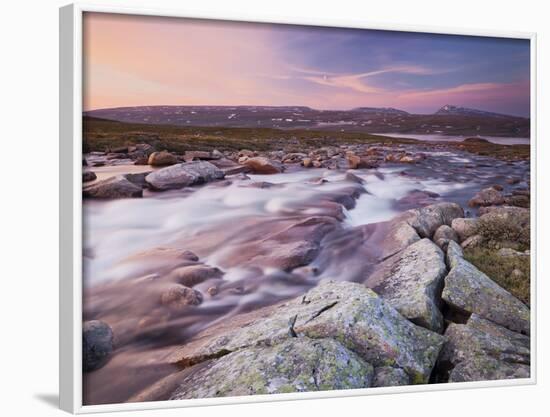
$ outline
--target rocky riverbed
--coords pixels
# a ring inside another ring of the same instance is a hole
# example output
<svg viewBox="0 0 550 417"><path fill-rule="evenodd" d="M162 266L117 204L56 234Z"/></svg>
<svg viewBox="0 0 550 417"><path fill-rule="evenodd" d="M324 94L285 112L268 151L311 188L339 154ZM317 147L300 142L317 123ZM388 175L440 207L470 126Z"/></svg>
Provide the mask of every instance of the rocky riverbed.
<svg viewBox="0 0 550 417"><path fill-rule="evenodd" d="M356 144L304 149L300 152L242 150L238 152L196 151L174 154L141 144L85 155L83 179L84 211L84 401L90 404L358 388L530 377L530 313L528 302L507 285L509 276L489 276L470 261L474 250L486 250L508 261L529 257L529 160L496 158L470 153L456 145L442 144Z"/></svg>

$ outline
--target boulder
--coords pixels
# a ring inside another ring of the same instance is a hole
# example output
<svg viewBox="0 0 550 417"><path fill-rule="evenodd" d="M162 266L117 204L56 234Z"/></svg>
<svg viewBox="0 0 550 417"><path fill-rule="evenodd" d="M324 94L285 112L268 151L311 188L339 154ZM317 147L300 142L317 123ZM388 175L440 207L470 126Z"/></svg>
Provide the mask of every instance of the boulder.
<svg viewBox="0 0 550 417"><path fill-rule="evenodd" d="M244 318L234 317L231 323L221 323L206 330L171 354L168 360L183 366L189 366L220 355L256 346L274 346L295 337L314 339L332 339L338 341L346 348L356 353L361 359L375 367L392 366L404 369L413 384L427 383L434 364L444 341L444 337L414 324L406 319L375 293L361 284L346 282L322 281L320 285L298 298L254 313Z"/></svg>
<svg viewBox="0 0 550 417"><path fill-rule="evenodd" d="M526 208L517 207L509 206L501 206L497 207L481 207L479 210L479 215L482 216L488 215L484 218L494 218L496 217L508 220L509 219L516 220L520 224L524 225L528 225L530 220L530 210Z"/></svg>
<svg viewBox="0 0 550 417"><path fill-rule="evenodd" d="M345 176L345 180L351 182L358 184L364 184L365 182L363 179L351 172L347 172Z"/></svg>
<svg viewBox="0 0 550 417"><path fill-rule="evenodd" d="M89 372L102 367L107 361L114 348L113 333L111 327L105 322L97 320L88 321L83 323L83 356L82 360L84 372Z"/></svg>
<svg viewBox="0 0 550 417"><path fill-rule="evenodd" d="M411 155L403 155L399 160L400 163L415 163L416 161L416 159Z"/></svg>
<svg viewBox="0 0 550 417"><path fill-rule="evenodd" d="M189 266L184 266L174 269L170 274L170 278L182 285L189 287L192 287L209 279L215 279L223 277L223 272L218 268L205 265L187 265Z"/></svg>
<svg viewBox="0 0 550 417"><path fill-rule="evenodd" d="M148 156L143 155L141 156L137 156L134 161L134 165L148 165Z"/></svg>
<svg viewBox="0 0 550 417"><path fill-rule="evenodd" d="M192 289L183 285L176 284L169 286L161 295L161 304L172 309L177 310L190 306L202 304L203 298L202 294L198 291Z"/></svg>
<svg viewBox="0 0 550 417"><path fill-rule="evenodd" d="M307 157L307 154L303 153L290 153L283 155L281 159L283 163L291 163L289 164L296 163L301 163L303 159Z"/></svg>
<svg viewBox="0 0 550 417"><path fill-rule="evenodd" d="M301 240L286 243L270 242L266 242L263 248L252 258L246 263L250 265L261 265L265 267L281 269L285 271L289 271L295 268L306 265L313 261L317 257L320 248L318 242Z"/></svg>
<svg viewBox="0 0 550 417"><path fill-rule="evenodd" d="M190 162L196 160L207 160L220 159L219 155L214 156L213 153L206 151L186 151L183 156L183 158L186 162Z"/></svg>
<svg viewBox="0 0 550 417"><path fill-rule="evenodd" d="M475 194L473 198L469 200L468 204L470 207L491 206L496 205L500 205L504 204L504 198L503 193L491 187L482 190Z"/></svg>
<svg viewBox="0 0 550 417"><path fill-rule="evenodd" d="M348 162L350 170L351 169L358 169L361 162L361 158L357 155L353 153L349 153L349 151L346 155L346 159Z"/></svg>
<svg viewBox="0 0 550 417"><path fill-rule="evenodd" d="M441 225L435 232L433 238L434 242L443 250L446 250L448 244L450 240L457 242L459 239L457 234L454 229L447 225Z"/></svg>
<svg viewBox="0 0 550 417"><path fill-rule="evenodd" d="M226 355L182 380L180 385L169 399L201 398L316 391L370 387L373 379L373 367L338 342L330 339L316 340L305 338L291 338L274 346L252 346Z"/></svg>
<svg viewBox="0 0 550 417"><path fill-rule="evenodd" d="M457 218L452 221L451 226L458 236L460 242L461 242L472 236L476 234L478 219L476 218Z"/></svg>
<svg viewBox="0 0 550 417"><path fill-rule="evenodd" d="M239 150L238 156L239 158L244 157L254 157L256 153L250 150L244 149L240 151Z"/></svg>
<svg viewBox="0 0 550 417"><path fill-rule="evenodd" d="M501 206L499 207L484 207L479 209L479 220L486 224L495 222L509 225L520 228L525 228L530 227L530 210L526 208L506 206Z"/></svg>
<svg viewBox="0 0 550 417"><path fill-rule="evenodd" d="M142 188L131 182L122 175L109 178L84 187L83 192L84 197L104 199L119 198L127 198L142 197L143 193Z"/></svg>
<svg viewBox="0 0 550 417"><path fill-rule="evenodd" d="M283 166L278 162L269 159L264 157L253 157L249 158L242 163L246 166L251 170L252 173L259 174L272 174L281 173L283 170Z"/></svg>
<svg viewBox="0 0 550 417"><path fill-rule="evenodd" d="M511 195L509 196L505 196L504 200L504 204L511 206L521 207L525 208L529 208L530 206L530 196L524 195Z"/></svg>
<svg viewBox="0 0 550 417"><path fill-rule="evenodd" d="M380 247L380 258L385 259L401 251L415 242L421 239L415 229L408 223L399 219L395 219L386 223L387 229Z"/></svg>
<svg viewBox="0 0 550 417"><path fill-rule="evenodd" d="M443 368L450 369L448 376L448 382L459 382L530 378L530 341L529 337L516 333L473 314L465 324L450 323L445 333L447 339L439 359L439 364Z"/></svg>
<svg viewBox="0 0 550 417"><path fill-rule="evenodd" d="M148 160L148 164L152 166L167 166L176 164L178 161L176 156L169 152L165 151L158 152L154 152L150 154Z"/></svg>
<svg viewBox="0 0 550 417"><path fill-rule="evenodd" d="M445 279L445 284L442 294L442 299L451 307L461 312L473 313L511 330L525 334L530 334L530 310L526 305L500 286L462 257L462 249L454 242L450 242L447 252L447 261L451 269Z"/></svg>
<svg viewBox="0 0 550 417"><path fill-rule="evenodd" d="M391 257L378 265L375 270L366 281L366 285L371 288L405 317L418 325L436 332L443 332L443 317L439 309L439 294L447 271L443 252L430 240L425 238L414 243L401 252Z"/></svg>
<svg viewBox="0 0 550 417"><path fill-rule="evenodd" d="M195 162L182 163L163 168L148 174L145 180L153 190L161 190L176 189L201 184L215 180L224 178L224 173L218 168L209 162L203 161L193 161Z"/></svg>
<svg viewBox="0 0 550 417"><path fill-rule="evenodd" d="M309 168L313 166L313 162L311 158L304 158L302 161L302 165L307 168Z"/></svg>
<svg viewBox="0 0 550 417"><path fill-rule="evenodd" d="M374 379L372 386L375 387L386 387L408 385L410 384L410 378L407 374L403 369L389 366L383 366L375 369Z"/></svg>
<svg viewBox="0 0 550 417"><path fill-rule="evenodd" d="M431 238L437 229L442 225L450 225L455 218L464 217L464 211L457 203L441 202L417 209L408 210L398 217L400 219L405 221L414 228L421 237Z"/></svg>
<svg viewBox="0 0 550 417"><path fill-rule="evenodd" d="M148 172L136 173L132 173L124 174L124 177L129 181L141 188L145 188L149 186L145 180L146 177L151 171Z"/></svg>
<svg viewBox="0 0 550 417"><path fill-rule="evenodd" d="M98 178L97 177L95 173L91 171L84 171L82 177L82 182L89 182L94 180Z"/></svg>
<svg viewBox="0 0 550 417"><path fill-rule="evenodd" d="M236 166L223 168L221 169L225 176L228 176L240 174L244 174L250 172L250 170L248 167L241 165L234 165Z"/></svg>

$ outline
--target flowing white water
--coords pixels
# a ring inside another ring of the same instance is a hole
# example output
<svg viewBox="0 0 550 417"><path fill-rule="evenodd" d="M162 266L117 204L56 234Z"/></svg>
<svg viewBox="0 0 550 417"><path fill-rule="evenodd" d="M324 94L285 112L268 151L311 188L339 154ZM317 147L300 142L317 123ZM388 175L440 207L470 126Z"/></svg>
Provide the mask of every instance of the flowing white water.
<svg viewBox="0 0 550 417"><path fill-rule="evenodd" d="M350 187L350 182L344 180L345 171L317 170L298 171L272 175L251 175L249 179L233 179L229 185L211 184L188 191L174 191L150 194L141 199L124 199L109 201L86 201L84 205L84 222L85 284L90 285L107 280L124 278L133 271L120 262L133 254L157 247L171 247L184 237L188 238L204 232L223 230L227 225L245 221L252 216L259 216L267 219L287 215L307 203L310 207L321 195ZM428 190L444 195L465 185L436 179L421 179L399 175L404 168L386 168L375 171L358 170L353 172L365 181L363 186L367 192L358 199L356 207L346 212L346 224L351 227L388 220L399 213L393 204L414 190ZM275 185L263 188L249 186L255 182L268 182ZM213 262L216 258L216 252L208 255ZM314 206L306 214L316 215Z"/></svg>

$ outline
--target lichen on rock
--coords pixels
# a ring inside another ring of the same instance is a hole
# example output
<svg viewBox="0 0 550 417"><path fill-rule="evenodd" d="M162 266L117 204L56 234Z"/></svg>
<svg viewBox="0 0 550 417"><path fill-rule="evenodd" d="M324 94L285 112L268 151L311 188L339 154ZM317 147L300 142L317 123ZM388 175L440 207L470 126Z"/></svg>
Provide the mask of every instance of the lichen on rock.
<svg viewBox="0 0 550 417"><path fill-rule="evenodd" d="M196 342L183 347L172 354L170 360L175 363L186 365L197 363L206 359L253 346L273 346L284 341L293 336L315 339L332 339L338 341L348 349L358 354L362 359L376 367L385 366L395 366L404 369L415 383L427 383L432 369L444 340L443 336L415 325L400 314L388 303L371 290L360 284L345 282L324 281L303 296L277 306L265 316L261 316L245 325L208 335L197 335Z"/></svg>
<svg viewBox="0 0 550 417"><path fill-rule="evenodd" d="M529 337L516 333L473 314L465 324L451 323L445 333L448 340L441 353L439 363L444 367L450 368L448 382L480 381L519 378L528 378L530 374L530 342Z"/></svg>
<svg viewBox="0 0 550 417"><path fill-rule="evenodd" d="M439 309L439 294L441 290L443 280L447 272L443 252L430 240L425 238L414 243L404 250L388 259L377 266L373 274L367 279L366 284L387 301L405 317L418 325L437 332L443 332L443 317Z"/></svg>
<svg viewBox="0 0 550 417"><path fill-rule="evenodd" d="M337 341L329 339L316 340L305 337L291 338L273 346L253 346L230 353L181 381L180 385L172 395L170 399L201 398L282 393L361 388L370 387L373 379L373 367Z"/></svg>
<svg viewBox="0 0 550 417"><path fill-rule="evenodd" d="M482 317L492 321L511 330L530 335L530 310L526 305L500 286L462 257L462 249L454 242L450 242L447 254L447 261L451 269L445 279L445 284L442 294L442 299L453 308L470 313L475 313Z"/></svg>

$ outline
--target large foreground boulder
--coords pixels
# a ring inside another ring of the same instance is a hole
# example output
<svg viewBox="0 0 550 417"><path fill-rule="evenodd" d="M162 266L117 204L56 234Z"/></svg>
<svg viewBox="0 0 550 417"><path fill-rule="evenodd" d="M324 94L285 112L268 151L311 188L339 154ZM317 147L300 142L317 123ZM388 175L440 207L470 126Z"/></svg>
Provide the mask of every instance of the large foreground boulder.
<svg viewBox="0 0 550 417"><path fill-rule="evenodd" d="M106 323L98 320L91 320L93 321L88 321L83 324L83 369L86 373L97 369L103 366L107 361L114 347L112 328Z"/></svg>
<svg viewBox="0 0 550 417"><path fill-rule="evenodd" d="M143 193L142 188L131 182L123 175L112 177L92 184L83 188L83 197L104 199L121 198L127 198L142 197Z"/></svg>
<svg viewBox="0 0 550 417"><path fill-rule="evenodd" d="M222 324L208 329L171 355L170 360L181 365L188 366L229 353L256 346L274 346L287 340L292 337L316 339L331 339L339 341L343 346L357 354L365 361L376 367L390 366L403 369L410 378L412 384L427 383L432 369L444 341L444 337L438 334L417 326L402 316L388 303L371 290L360 284L345 282L323 281L320 285L310 291L303 296L277 306L264 313L257 312L247 321L234 318L232 325ZM241 366L246 367L248 363L244 362Z"/></svg>
<svg viewBox="0 0 550 417"><path fill-rule="evenodd" d="M153 190L158 190L178 189L188 186L196 185L223 178L224 174L221 170L209 162L203 161L192 161L194 162L183 163L174 165L154 171L146 176L145 180Z"/></svg>
<svg viewBox="0 0 550 417"><path fill-rule="evenodd" d="M360 388L368 387L372 384L373 374L373 367L338 342L330 339L315 340L307 338L290 338L276 346L250 347L229 354L183 379L178 389L172 394L171 399L201 398L265 394Z"/></svg>
<svg viewBox="0 0 550 417"><path fill-rule="evenodd" d="M530 311L528 307L515 297L496 283L470 263L463 258L462 250L459 245L451 241L449 245L447 255L450 271L445 279L445 284L442 294L442 298L449 306L462 312L473 313L492 321L511 330L525 334L530 334Z"/></svg>
<svg viewBox="0 0 550 417"><path fill-rule="evenodd" d="M410 245L420 240L420 237L414 228L408 223L398 218L387 222L382 242L380 246L380 259L385 259L401 251Z"/></svg>
<svg viewBox="0 0 550 417"><path fill-rule="evenodd" d="M528 337L499 326L474 314L469 319L466 324L451 323L445 333L447 339L439 359L440 368L449 369L448 382L479 381L524 378L530 378L530 341Z"/></svg>
<svg viewBox="0 0 550 417"><path fill-rule="evenodd" d="M443 317L439 309L439 302L438 297L447 271L443 252L430 240L425 238L414 243L404 250L378 265L374 273L367 279L366 284L389 303L405 317L418 325L437 332L443 332Z"/></svg>

